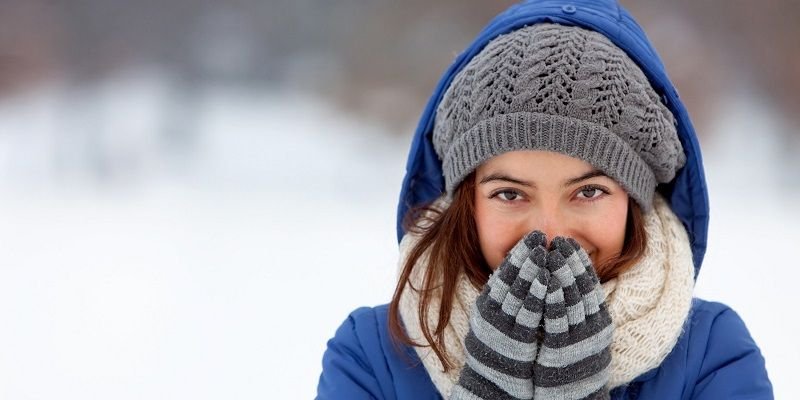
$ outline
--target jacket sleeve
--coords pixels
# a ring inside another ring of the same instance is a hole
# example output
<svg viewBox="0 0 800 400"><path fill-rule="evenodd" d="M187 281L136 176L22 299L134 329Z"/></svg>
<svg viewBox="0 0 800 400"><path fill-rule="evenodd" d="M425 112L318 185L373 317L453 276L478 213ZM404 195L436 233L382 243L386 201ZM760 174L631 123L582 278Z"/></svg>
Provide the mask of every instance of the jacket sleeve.
<svg viewBox="0 0 800 400"><path fill-rule="evenodd" d="M378 399L382 398L380 387L359 339L355 321L357 313L372 312L370 308L365 307L352 312L337 330L333 338L329 340L322 361L322 370L317 389L317 399Z"/></svg>
<svg viewBox="0 0 800 400"><path fill-rule="evenodd" d="M711 325L697 381L694 387L692 399L697 400L736 399L773 399L773 393L772 386L768 378L765 366L765 361L741 318L734 310L724 306L723 310L717 314Z"/></svg>

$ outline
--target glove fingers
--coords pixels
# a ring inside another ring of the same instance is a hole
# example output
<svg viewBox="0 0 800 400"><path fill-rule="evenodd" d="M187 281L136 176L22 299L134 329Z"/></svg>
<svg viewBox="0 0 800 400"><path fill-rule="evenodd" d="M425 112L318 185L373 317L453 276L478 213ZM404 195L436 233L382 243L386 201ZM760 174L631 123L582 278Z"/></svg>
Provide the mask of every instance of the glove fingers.
<svg viewBox="0 0 800 400"><path fill-rule="evenodd" d="M544 246L545 240L544 234L534 231L522 238L508 254L475 302L470 317L470 329L465 340L466 363L450 398L512 398L531 399L533 395L533 363L537 355L538 345L535 334L539 323L528 326L518 323L518 319L525 319L524 304L527 300L534 281L541 275L543 264L545 250Z"/></svg>
<svg viewBox="0 0 800 400"><path fill-rule="evenodd" d="M574 277L580 276L588 269L592 268L591 262L585 252L574 239L557 237L553 241L554 250L558 252L566 261L570 268ZM581 251L587 257L585 258L581 257ZM589 260L587 265L586 260Z"/></svg>
<svg viewBox="0 0 800 400"><path fill-rule="evenodd" d="M517 315L528 292L532 282L538 273L539 266L534 263L529 257L524 262L516 279L510 288L509 293L505 298L502 304L502 308L505 313L513 316Z"/></svg>
<svg viewBox="0 0 800 400"><path fill-rule="evenodd" d="M507 259L517 266L521 266L525 260L529 257L532 250L539 246L544 247L545 245L546 237L541 231L532 231L519 240L508 254Z"/></svg>
<svg viewBox="0 0 800 400"><path fill-rule="evenodd" d="M550 278L550 273L546 268L538 267L536 276L532 281L522 307L517 315L516 324L534 330L538 328L544 313L544 303L547 292L547 288ZM545 258L545 251L543 247L539 247L532 252L531 261L536 265L543 265Z"/></svg>
<svg viewBox="0 0 800 400"><path fill-rule="evenodd" d="M548 335L556 335L568 332L568 323L566 315L566 308L564 302L564 295L560 280L555 276L551 274L547 288L547 293L545 298L544 313L544 323L545 341Z"/></svg>
<svg viewBox="0 0 800 400"><path fill-rule="evenodd" d="M509 260L510 254L501 264L495 272L491 275L489 280L484 288L484 292L489 292L489 295L499 303L502 304L509 291L511 286L520 272L520 267Z"/></svg>
<svg viewBox="0 0 800 400"><path fill-rule="evenodd" d="M583 248L579 244L577 241L571 238L568 238L567 241L574 250L581 262L581 264L586 270L590 272L590 276L596 285L600 283L598 278L591 259Z"/></svg>
<svg viewBox="0 0 800 400"><path fill-rule="evenodd" d="M472 316L476 319L471 323L475 328L485 332L500 332L504 337L504 341L513 343L507 346L513 346L520 343L535 343L535 335L538 324L528 323L519 324L517 321L524 302L527 297L532 282L538 274L545 251L542 246L537 246L534 250L535 256L525 259L511 283L506 282L504 277L490 282L491 286L488 291L481 294L476 301ZM524 312L522 318L536 318ZM510 262L502 268L515 267Z"/></svg>
<svg viewBox="0 0 800 400"><path fill-rule="evenodd" d="M550 270L551 274L558 277L564 287L571 284L574 280L574 275L568 262L567 257L565 257L559 249L559 247L568 246L562 237L557 237L553 239L551 246L551 251L547 254L546 265L547 269Z"/></svg>
<svg viewBox="0 0 800 400"><path fill-rule="evenodd" d="M577 285L579 291L584 300L584 311L587 316L599 312L599 305L603 303L605 298L600 281L597 275L590 258L583 248L573 238L567 238L566 242L568 246L572 253L568 261L572 267Z"/></svg>
<svg viewBox="0 0 800 400"><path fill-rule="evenodd" d="M567 259L578 250L573 246L578 243L574 239L557 236L552 241L551 248L558 251L565 259Z"/></svg>
<svg viewBox="0 0 800 400"><path fill-rule="evenodd" d="M586 312L584 302L584 298L582 297L574 280L573 283L564 288L563 287L564 292L565 304L567 311L567 317L569 325L573 326L584 322L586 318Z"/></svg>
<svg viewBox="0 0 800 400"><path fill-rule="evenodd" d="M553 271L552 279L560 281L559 287L550 284L545 304L545 332L534 367L535 399L594 398L607 395L608 369L610 362L610 347L613 331L613 326L604 304L597 299L601 289L589 257L574 239L554 238L548 258L547 270Z"/></svg>
<svg viewBox="0 0 800 400"><path fill-rule="evenodd" d="M518 326L516 322L516 317L504 313L498 304L488 297L478 297L470 317L470 328L477 339L497 353L505 357L519 361L532 361L536 355L536 344L535 329Z"/></svg>
<svg viewBox="0 0 800 400"><path fill-rule="evenodd" d="M491 276L484 291L489 290L493 299L502 304L515 281L520 273L521 267L525 261L530 255L532 250L544 241L544 234L538 231L533 231L518 241L507 255L498 268Z"/></svg>
<svg viewBox="0 0 800 400"><path fill-rule="evenodd" d="M533 249L539 246L546 247L546 236L542 231L534 230L526 235L523 239L529 248Z"/></svg>

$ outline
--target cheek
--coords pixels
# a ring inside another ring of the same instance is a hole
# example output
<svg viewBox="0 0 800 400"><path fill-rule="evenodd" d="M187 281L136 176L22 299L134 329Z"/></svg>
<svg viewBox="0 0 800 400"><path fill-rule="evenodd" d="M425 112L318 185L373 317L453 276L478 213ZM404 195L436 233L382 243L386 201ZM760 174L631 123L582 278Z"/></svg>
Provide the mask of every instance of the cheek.
<svg viewBox="0 0 800 400"><path fill-rule="evenodd" d="M476 200L475 215L475 220L481 251L486 262L492 270L496 270L506 255L525 233L523 227L520 227L518 222L500 213L495 212L489 207Z"/></svg>
<svg viewBox="0 0 800 400"><path fill-rule="evenodd" d="M610 258L619 255L622 250L624 242L627 217L627 203L610 209L600 218L593 219L591 225L584 230L585 238L589 241L591 246L595 249L591 257L595 266Z"/></svg>

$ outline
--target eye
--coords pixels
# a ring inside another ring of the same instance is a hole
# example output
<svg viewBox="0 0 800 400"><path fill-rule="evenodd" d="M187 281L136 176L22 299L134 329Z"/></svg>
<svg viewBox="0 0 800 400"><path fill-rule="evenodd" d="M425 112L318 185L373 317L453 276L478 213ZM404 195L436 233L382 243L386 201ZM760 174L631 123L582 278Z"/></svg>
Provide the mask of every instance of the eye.
<svg viewBox="0 0 800 400"><path fill-rule="evenodd" d="M523 198L522 194L518 191L510 189L502 189L493 193L489 198L493 198L498 197L501 201L510 203L511 202L515 202L519 201Z"/></svg>
<svg viewBox="0 0 800 400"><path fill-rule="evenodd" d="M587 201L594 201L602 197L609 192L600 187L592 185L581 187L578 192L578 197Z"/></svg>

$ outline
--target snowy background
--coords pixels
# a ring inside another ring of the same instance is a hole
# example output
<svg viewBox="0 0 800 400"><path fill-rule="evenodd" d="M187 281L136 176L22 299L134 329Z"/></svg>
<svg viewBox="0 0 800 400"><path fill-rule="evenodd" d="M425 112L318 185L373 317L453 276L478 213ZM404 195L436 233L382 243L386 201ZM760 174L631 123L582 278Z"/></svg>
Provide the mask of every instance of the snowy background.
<svg viewBox="0 0 800 400"><path fill-rule="evenodd" d="M72 98L67 87L50 87L0 102L0 170L4 175L0 189L0 322L0 399L200 399L243 398L299 399L313 397L325 343L350 311L361 305L377 305L390 300L396 271L395 204L410 136L387 135L379 124L344 114L331 105L298 92L207 89L199 101L197 157L181 161L180 156L154 159L156 144L149 135L163 106L158 74L115 76L113 85L85 88L80 101L53 101ZM795 286L800 274L786 255L798 247L800 216L794 203L799 189L782 183L784 164L771 132L780 129L772 115L750 98L734 98L715 126L720 132L705 154L713 211L708 254L697 286L697 295L731 304L742 316L765 354L778 398L796 398L800 393L791 382L800 351L795 337L800 328L791 307L798 299ZM107 168L129 178L106 181L69 162L54 175L50 163L92 149L124 163ZM99 118L122 138L89 145L81 137L62 138L64 114L76 124ZM87 103L111 97L99 115Z"/></svg>
<svg viewBox="0 0 800 400"><path fill-rule="evenodd" d="M353 308L389 302L394 287L397 259L395 210L407 152L419 113L442 71L494 14L511 4L510 0L362 1L287 0L206 2L183 0L83 0L77 3L40 0L0 0L0 399L306 399L314 396L326 342ZM798 312L800 269L793 261L800 242L800 133L800 50L797 0L774 0L754 14L750 2L621 0L639 19L660 53L699 130L710 191L712 215L707 254L695 294L732 305L741 315L764 353L778 399L800 398L794 377L800 355Z"/></svg>

